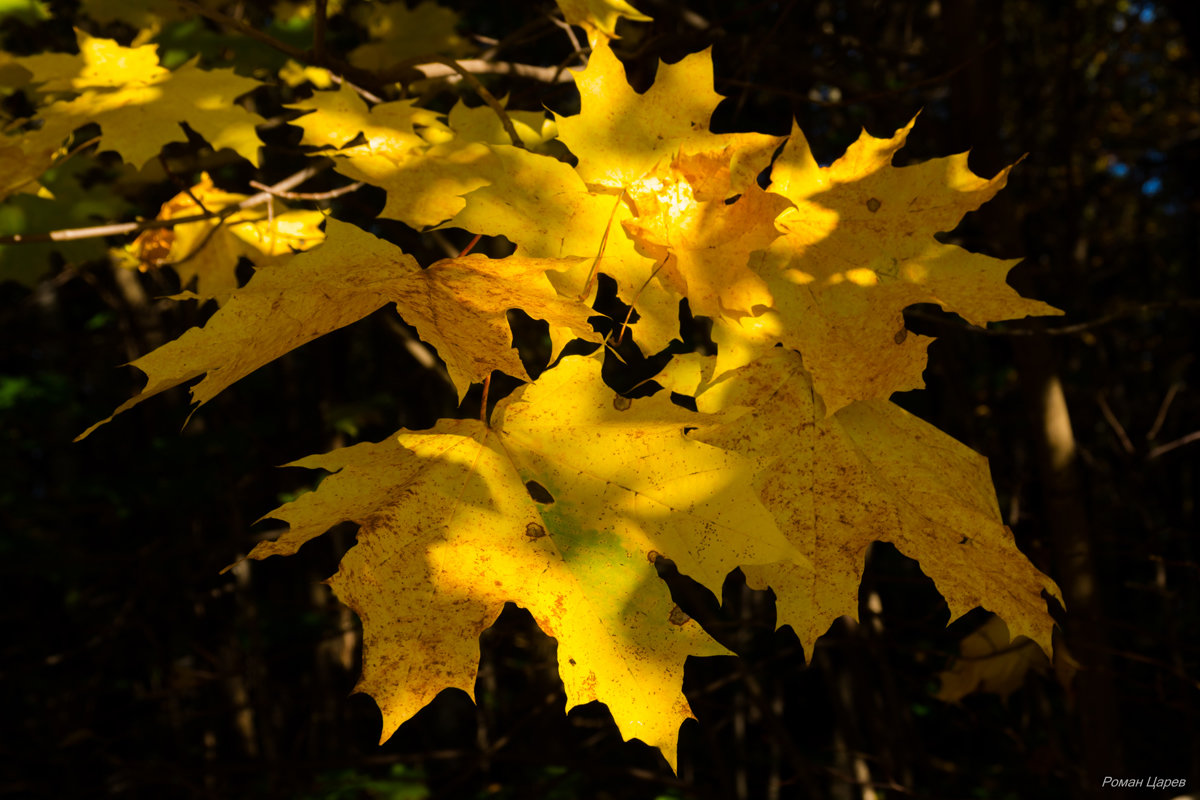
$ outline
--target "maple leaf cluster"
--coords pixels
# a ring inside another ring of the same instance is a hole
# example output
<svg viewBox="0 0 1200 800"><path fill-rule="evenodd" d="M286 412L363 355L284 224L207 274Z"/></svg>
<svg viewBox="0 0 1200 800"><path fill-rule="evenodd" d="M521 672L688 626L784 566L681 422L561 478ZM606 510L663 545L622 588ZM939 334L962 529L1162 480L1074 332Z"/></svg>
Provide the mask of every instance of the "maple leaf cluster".
<svg viewBox="0 0 1200 800"><path fill-rule="evenodd" d="M409 99L370 104L346 82L296 104L304 145L323 149L343 175L387 191L382 215L419 229L453 228L512 241L517 251L501 260L471 254L427 265L356 226L301 211L202 220L143 234L122 257L144 267L205 255L213 264L192 269L198 295L221 303L209 322L133 362L149 383L115 413L192 379L196 406L278 356L390 304L439 355L460 397L497 370L526 381L485 420L454 420L293 462L332 473L317 489L267 515L290 524L278 540L259 543L249 558L288 554L343 520L359 524L357 541L329 583L364 622L362 690L377 700L385 738L447 686L473 691L481 634L509 601L524 607L557 643L568 707L595 700L606 703L623 735L660 747L673 766L680 723L691 715L681 688L685 658L728 652L677 608L654 566L663 557L713 591L739 566L751 587L775 590L780 624L792 626L807 651L839 615L856 616L866 550L885 541L917 561L946 598L953 618L982 605L1049 653L1053 626L1044 597L1061 598L1057 587L1021 554L999 513L985 458L888 401L894 392L920 388L930 338L907 332L901 311L913 303L935 303L975 324L1058 311L1013 291L1004 280L1012 264L935 240L1004 187L1008 170L986 180L970 172L965 153L902 168L891 166L913 123L882 140L865 133L832 165L819 166L802 134L712 133L708 124L718 102L708 50L660 67L652 88L635 93L609 43L617 18L647 19L620 0L561 0L566 20L587 28L593 45L586 68L574 74L582 110L572 117L459 106L442 116ZM100 123L104 144L138 167L179 134L181 120L210 141L255 161L254 117L230 101L256 83L231 73L159 66L152 49L81 36L81 54L15 60L45 99L43 128L6 141L0 151L38 158L39 168L13 172L1 188L12 192L34 181L82 119ZM602 274L636 315L613 321L616 334L655 354L680 337L681 305L712 320L716 355L677 355L655 379L669 390L695 398L696 412L670 402L667 392L631 401L604 385L599 355L557 358L572 339L609 345L590 322ZM554 364L533 382L516 354L506 313L513 308L548 323ZM244 201L205 182L163 206L163 220ZM244 254L258 269L239 289L231 267ZM554 138L572 154L574 164L545 153ZM356 58L371 67L384 51L367 48ZM380 31L407 18L382 16Z"/></svg>

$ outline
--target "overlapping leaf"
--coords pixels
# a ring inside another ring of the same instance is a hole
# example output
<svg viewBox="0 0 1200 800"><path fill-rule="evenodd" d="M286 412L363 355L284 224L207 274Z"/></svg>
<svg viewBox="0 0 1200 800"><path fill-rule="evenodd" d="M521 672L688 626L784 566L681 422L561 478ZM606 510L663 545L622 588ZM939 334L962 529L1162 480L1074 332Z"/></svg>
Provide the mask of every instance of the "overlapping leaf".
<svg viewBox="0 0 1200 800"><path fill-rule="evenodd" d="M996 259L935 241L934 232L953 230L966 213L977 208L1004 187L1010 167L987 181L969 171L966 153L902 168L891 167L892 156L902 147L912 126L912 121L889 139L877 139L865 133L831 166L819 169L802 134L796 129L773 168L771 189L796 205L779 216L776 224L784 232L753 265L771 289L782 333L761 343L766 348L779 341L802 352L816 389L831 413L856 399L885 398L898 391L921 388L928 337L907 334L901 312L908 304L935 302L974 323L1061 313L1041 301L1024 299L1004 279L1016 261Z"/></svg>
<svg viewBox="0 0 1200 800"><path fill-rule="evenodd" d="M456 33L457 13L427 0L410 9L404 2L376 3L354 8L354 19L366 29L370 41L352 50L348 57L350 63L358 67L371 70L385 69L411 57L435 53L454 58L462 57L472 50L470 43Z"/></svg>
<svg viewBox="0 0 1200 800"><path fill-rule="evenodd" d="M303 144L334 147L340 173L387 190L387 202L380 216L397 219L418 228L435 225L455 215L465 205L460 196L487 182L478 174L477 163L489 154L485 145L457 140L445 141L448 130L435 113L419 107L411 99L382 103L370 108L352 89L343 84L335 91L319 92L294 107L311 112L292 123L304 129ZM417 127L431 130L428 138L417 132Z"/></svg>
<svg viewBox="0 0 1200 800"><path fill-rule="evenodd" d="M333 471L317 490L271 513L291 526L277 541L258 544L251 558L290 553L337 522L350 518L361 525L357 541L331 582L340 597L358 612L364 624L364 672L359 688L375 697L384 714L384 738L446 686L472 691L478 662L478 635L494 621L506 600L527 608L545 631L558 639L558 659L569 707L599 699L607 704L623 735L660 747L673 765L679 724L691 715L680 688L685 657L726 652L676 609L652 564L659 555L674 559L683 571L717 587L733 566L792 557L805 563L783 540L755 496L746 461L734 453L690 440L683 433L697 418L659 397L627 402L600 382L598 361L572 357L498 405L494 430L473 421L443 421L430 432L402 433L380 444L362 444L294 464Z"/></svg>
<svg viewBox="0 0 1200 800"><path fill-rule="evenodd" d="M616 196L591 192L572 168L564 162L508 145L497 145L477 166L477 172L488 184L466 195L464 208L444 227L460 227L476 233L505 237L517 245L517 256L540 258L578 258L577 266L552 278L562 294L588 300L595 296L595 272L602 272L616 279L622 299L636 306L642 319L635 327L639 343L650 352L660 350L678 335L678 295L654 279L655 261L639 251L620 225L632 219L631 210Z"/></svg>
<svg viewBox="0 0 1200 800"><path fill-rule="evenodd" d="M324 243L310 252L298 255L279 268L259 271L218 310L202 328L195 328L131 363L148 376L148 383L139 394L124 403L108 418L92 426L77 438L82 438L121 413L148 398L200 376L206 376L190 390L197 408L237 381L276 358L308 342L361 319L389 302L383 287L421 272L417 262L394 246L367 234L354 226L329 219Z"/></svg>
<svg viewBox="0 0 1200 800"><path fill-rule="evenodd" d="M33 83L46 95L71 97L51 103L42 112L48 127L63 137L88 121L100 124L105 148L116 150L130 163L139 168L156 155L166 143L187 140L180 123L185 122L217 149L228 147L256 165L260 143L254 128L265 120L237 105L233 100L261 85L256 81L236 75L231 69L204 71L191 62L172 72L158 65L155 45L125 48L114 41L92 37L79 32L80 55L53 54L32 56L19 61L33 73Z"/></svg>
<svg viewBox="0 0 1200 800"><path fill-rule="evenodd" d="M257 266L266 266L291 254L312 248L325 238L319 227L325 217L318 211L291 210L280 203L271 207L237 211L222 219L216 218L145 231L129 246L113 253L120 263L144 270L169 266L178 274L182 286L187 287L195 281L194 296L223 302L237 287L236 267L240 258L246 257ZM248 196L216 189L208 174L204 172L199 183L164 204L157 219L166 220L196 215L204 211L217 212L234 207Z"/></svg>
<svg viewBox="0 0 1200 800"><path fill-rule="evenodd" d="M555 353L572 337L593 338L586 307L559 299L545 275L547 270L563 266L562 262L494 261L479 256L444 260L425 270L395 246L353 226L330 219L326 231L327 241L309 253L302 253L275 268L256 272L246 286L234 292L203 328L196 328L130 364L148 375L148 386L113 412L113 417L154 395L204 374L205 378L191 389L192 398L198 408L231 384L278 357L314 339L359 320L389 302L441 353L461 399L472 382L480 382L498 368L518 377L528 377L514 349L505 311L518 307L549 323ZM81 438L109 420L112 416L88 429Z"/></svg>
<svg viewBox="0 0 1200 800"><path fill-rule="evenodd" d="M862 401L825 415L797 353L777 348L698 396L700 409L723 409L729 420L692 434L699 439L756 458L761 498L793 545L814 562L814 571L799 571L788 564L745 567L748 582L759 589L769 584L777 593L780 624L791 624L807 650L839 615L857 616L857 596L867 548L875 541L889 542L918 562L947 601L953 619L980 605L1004 618L1014 636L1025 635L1050 652L1052 624L1041 593L1062 600L1057 586L1029 563L1002 522L985 458L888 401Z"/></svg>
<svg viewBox="0 0 1200 800"><path fill-rule="evenodd" d="M562 12L567 23L584 27L589 33L589 39L593 44L600 40L597 35L608 38L616 38L615 30L617 21L622 18L638 21L650 21L651 18L643 14L624 0L556 0L557 4Z"/></svg>
<svg viewBox="0 0 1200 800"><path fill-rule="evenodd" d="M512 335L505 312L520 308L531 317L548 322L553 359L572 338L599 340L588 321L591 312L585 305L558 297L548 277L548 272L574 267L574 260L537 260L514 257L494 260L477 255L439 261L426 270L382 288L388 298L394 301L401 316L416 328L423 339L438 349L461 400L471 383L482 382L495 369L526 380L530 379L512 344Z"/></svg>

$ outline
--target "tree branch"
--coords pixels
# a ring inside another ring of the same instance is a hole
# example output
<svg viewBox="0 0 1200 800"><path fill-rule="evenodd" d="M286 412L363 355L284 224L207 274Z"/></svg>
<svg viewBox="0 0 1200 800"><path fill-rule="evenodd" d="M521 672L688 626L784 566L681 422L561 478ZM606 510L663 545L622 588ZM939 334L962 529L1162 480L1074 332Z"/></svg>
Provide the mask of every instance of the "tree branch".
<svg viewBox="0 0 1200 800"><path fill-rule="evenodd" d="M1035 330L1026 328L989 329L974 325L961 323L917 310L905 310L906 316L960 330L990 336L1020 337L1041 335L1056 336L1076 335L1144 312L1193 308L1200 308L1200 298L1183 298L1169 301L1158 301L1122 307L1095 319L1061 327Z"/></svg>

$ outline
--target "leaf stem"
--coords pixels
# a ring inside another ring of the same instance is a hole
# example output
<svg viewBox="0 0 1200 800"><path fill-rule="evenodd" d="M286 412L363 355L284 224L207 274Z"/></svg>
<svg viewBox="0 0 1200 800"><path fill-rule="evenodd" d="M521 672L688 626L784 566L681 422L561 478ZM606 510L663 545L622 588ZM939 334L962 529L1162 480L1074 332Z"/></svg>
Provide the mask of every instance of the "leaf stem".
<svg viewBox="0 0 1200 800"><path fill-rule="evenodd" d="M476 245L482 239L482 234L476 234L472 240L459 252L457 257L462 257L467 255Z"/></svg>
<svg viewBox="0 0 1200 800"><path fill-rule="evenodd" d="M511 119L504 108L482 83L456 60L442 55L431 55L426 57L429 61L443 64L451 68L463 78L498 116L513 145L519 148L525 148L524 142L520 138Z"/></svg>
<svg viewBox="0 0 1200 800"><path fill-rule="evenodd" d="M580 293L576 300L582 302L588 294L597 274L600 262L605 252L609 235L615 216L616 212L625 196L625 190L623 189L613 206L591 269Z"/></svg>
<svg viewBox="0 0 1200 800"><path fill-rule="evenodd" d="M631 300L628 313L627 313L617 338L616 344L619 346L623 339L624 334L630 324L629 322L638 299L654 278L662 268L669 257L669 254L658 260L650 275L639 289Z"/></svg>
<svg viewBox="0 0 1200 800"><path fill-rule="evenodd" d="M487 418L487 408L491 374L490 373L484 378L480 410L480 422L486 427L490 427Z"/></svg>

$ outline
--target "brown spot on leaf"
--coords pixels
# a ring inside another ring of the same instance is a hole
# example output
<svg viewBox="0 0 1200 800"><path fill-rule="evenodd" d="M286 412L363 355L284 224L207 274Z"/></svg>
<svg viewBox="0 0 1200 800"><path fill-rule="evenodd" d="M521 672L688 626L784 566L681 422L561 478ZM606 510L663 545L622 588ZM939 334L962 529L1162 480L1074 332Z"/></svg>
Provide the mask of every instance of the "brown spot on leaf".
<svg viewBox="0 0 1200 800"><path fill-rule="evenodd" d="M569 658L568 661L571 666L575 666L576 662L573 658Z"/></svg>
<svg viewBox="0 0 1200 800"><path fill-rule="evenodd" d="M530 480L525 483L527 491L532 499L536 502L545 505L554 503L554 498L547 489L538 482Z"/></svg>
<svg viewBox="0 0 1200 800"><path fill-rule="evenodd" d="M907 336L907 332L906 328L902 327L893 337L896 344L902 344L906 340Z"/></svg>
<svg viewBox="0 0 1200 800"><path fill-rule="evenodd" d="M613 407L619 411L624 411L629 409L632 405L632 399L619 395L615 395L613 402Z"/></svg>
<svg viewBox="0 0 1200 800"><path fill-rule="evenodd" d="M866 204L868 209L872 213L877 212L881 206L881 201L876 198L869 198Z"/></svg>
<svg viewBox="0 0 1200 800"><path fill-rule="evenodd" d="M686 614L680 606L676 604L671 611L669 615L669 622L674 625L681 626L687 623L691 619L689 615Z"/></svg>
<svg viewBox="0 0 1200 800"><path fill-rule="evenodd" d="M654 550L650 550L647 554L648 561L652 564L656 563L657 559L664 557L659 552Z"/></svg>
<svg viewBox="0 0 1200 800"><path fill-rule="evenodd" d="M534 540L544 537L546 532L543 526L537 523L532 522L527 524L525 534L529 539Z"/></svg>

